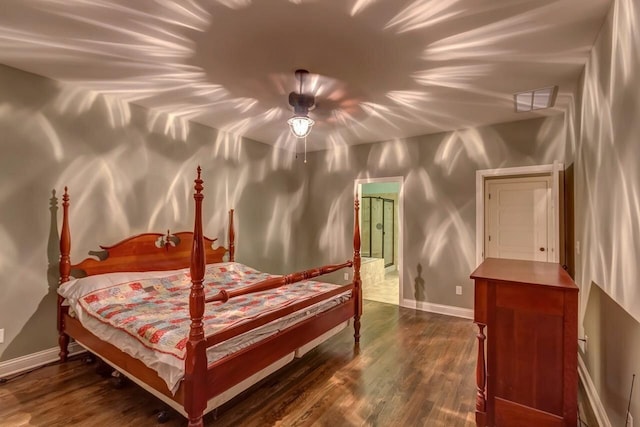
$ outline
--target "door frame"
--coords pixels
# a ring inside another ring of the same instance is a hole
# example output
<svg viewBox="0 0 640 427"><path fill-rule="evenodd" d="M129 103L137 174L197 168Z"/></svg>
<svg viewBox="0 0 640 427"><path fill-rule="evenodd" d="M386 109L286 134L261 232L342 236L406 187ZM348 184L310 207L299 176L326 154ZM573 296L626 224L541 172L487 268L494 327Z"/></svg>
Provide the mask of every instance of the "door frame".
<svg viewBox="0 0 640 427"><path fill-rule="evenodd" d="M482 263L484 256L485 222L484 214L485 210L485 198L484 189L486 179L498 177L521 177L531 175L549 175L552 179L552 188L550 204L551 208L552 222L550 225L553 238L549 243L552 250L551 262L559 262L560 258L560 220L559 216L560 208L560 190L559 185L560 173L563 169L563 163L554 160L554 164L479 170L476 171L476 266Z"/></svg>
<svg viewBox="0 0 640 427"><path fill-rule="evenodd" d="M394 176L392 177L370 178L359 178L354 180L354 191L358 198L359 203L361 204L362 198L362 185L365 184L387 182L394 182L399 184L398 195L398 237L398 253L397 262L399 282L399 297L398 306L400 306L403 299L403 221L404 199L404 192L403 188L404 180L404 176ZM359 225L361 225L361 218L362 212L360 209L358 220Z"/></svg>

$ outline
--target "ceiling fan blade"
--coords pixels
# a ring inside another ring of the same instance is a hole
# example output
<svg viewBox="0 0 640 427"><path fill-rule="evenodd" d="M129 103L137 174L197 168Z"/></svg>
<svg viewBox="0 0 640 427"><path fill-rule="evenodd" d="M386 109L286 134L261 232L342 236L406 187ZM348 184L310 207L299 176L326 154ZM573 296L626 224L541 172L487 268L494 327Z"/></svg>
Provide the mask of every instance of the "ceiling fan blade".
<svg viewBox="0 0 640 427"><path fill-rule="evenodd" d="M290 106L294 107L298 105L299 105L299 100L300 96L299 94L295 92L291 92L289 95L289 100L288 98L289 104Z"/></svg>
<svg viewBox="0 0 640 427"><path fill-rule="evenodd" d="M271 80L283 93L285 88L291 88L295 90L288 94L288 102L295 112L305 114L311 112L310 116L315 120L326 122L335 121L335 111L343 111L350 115L357 115L363 112L358 106L362 96L357 89L348 87L339 80L317 74L311 73L305 76L302 94L298 93L299 89L299 82L294 75L276 74L271 76Z"/></svg>

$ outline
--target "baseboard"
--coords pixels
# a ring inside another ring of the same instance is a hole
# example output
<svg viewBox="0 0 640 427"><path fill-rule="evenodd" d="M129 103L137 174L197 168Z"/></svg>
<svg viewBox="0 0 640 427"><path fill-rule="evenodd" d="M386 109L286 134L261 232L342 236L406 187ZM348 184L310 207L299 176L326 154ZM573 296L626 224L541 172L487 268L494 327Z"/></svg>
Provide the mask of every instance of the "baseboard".
<svg viewBox="0 0 640 427"><path fill-rule="evenodd" d="M423 311L469 319L473 319L473 310L459 307L431 303L409 299L403 299L401 303L401 307L416 309Z"/></svg>
<svg viewBox="0 0 640 427"><path fill-rule="evenodd" d="M5 361L0 363L0 378L20 373L55 361L59 359L59 347L56 347ZM74 355L86 351L83 347L73 341L69 346L69 355Z"/></svg>
<svg viewBox="0 0 640 427"><path fill-rule="evenodd" d="M598 393L588 371L585 363L580 354L578 354L578 371L580 379L585 389L588 399L597 421L600 427L612 427Z"/></svg>

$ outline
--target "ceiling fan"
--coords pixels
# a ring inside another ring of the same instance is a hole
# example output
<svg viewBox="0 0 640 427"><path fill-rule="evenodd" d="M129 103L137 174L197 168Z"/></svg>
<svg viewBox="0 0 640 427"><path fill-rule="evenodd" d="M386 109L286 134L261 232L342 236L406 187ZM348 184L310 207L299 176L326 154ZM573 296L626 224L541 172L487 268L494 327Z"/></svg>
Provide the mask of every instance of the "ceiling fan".
<svg viewBox="0 0 640 427"><path fill-rule="evenodd" d="M294 109L294 116L289 119L288 123L294 136L298 138L305 138L310 132L312 127L315 122L308 116L309 110L315 106L315 95L303 94L303 84L304 80L309 74L308 70L301 69L295 70L295 75L300 84L298 93L294 92L289 93L289 103Z"/></svg>

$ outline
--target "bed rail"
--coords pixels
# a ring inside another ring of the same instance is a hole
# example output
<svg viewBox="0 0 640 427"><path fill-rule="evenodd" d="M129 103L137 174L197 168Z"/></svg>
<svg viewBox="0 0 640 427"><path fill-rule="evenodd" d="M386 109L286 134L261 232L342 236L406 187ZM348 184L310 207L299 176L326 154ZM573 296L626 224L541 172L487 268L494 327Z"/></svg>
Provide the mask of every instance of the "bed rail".
<svg viewBox="0 0 640 427"><path fill-rule="evenodd" d="M220 290L217 294L205 299L205 303L216 302L226 302L231 298L252 293L273 289L301 281L306 280L334 272L346 267L352 267L353 263L350 259L343 264L329 265L299 272L283 276L269 278L246 287L229 291L224 290Z"/></svg>
<svg viewBox="0 0 640 427"><path fill-rule="evenodd" d="M326 301L336 296L353 290L353 283L348 284L317 295L308 299L291 304L268 314L248 321L232 327L223 331L207 336L207 348L211 347L219 343L232 338L286 316L306 308L323 301Z"/></svg>

